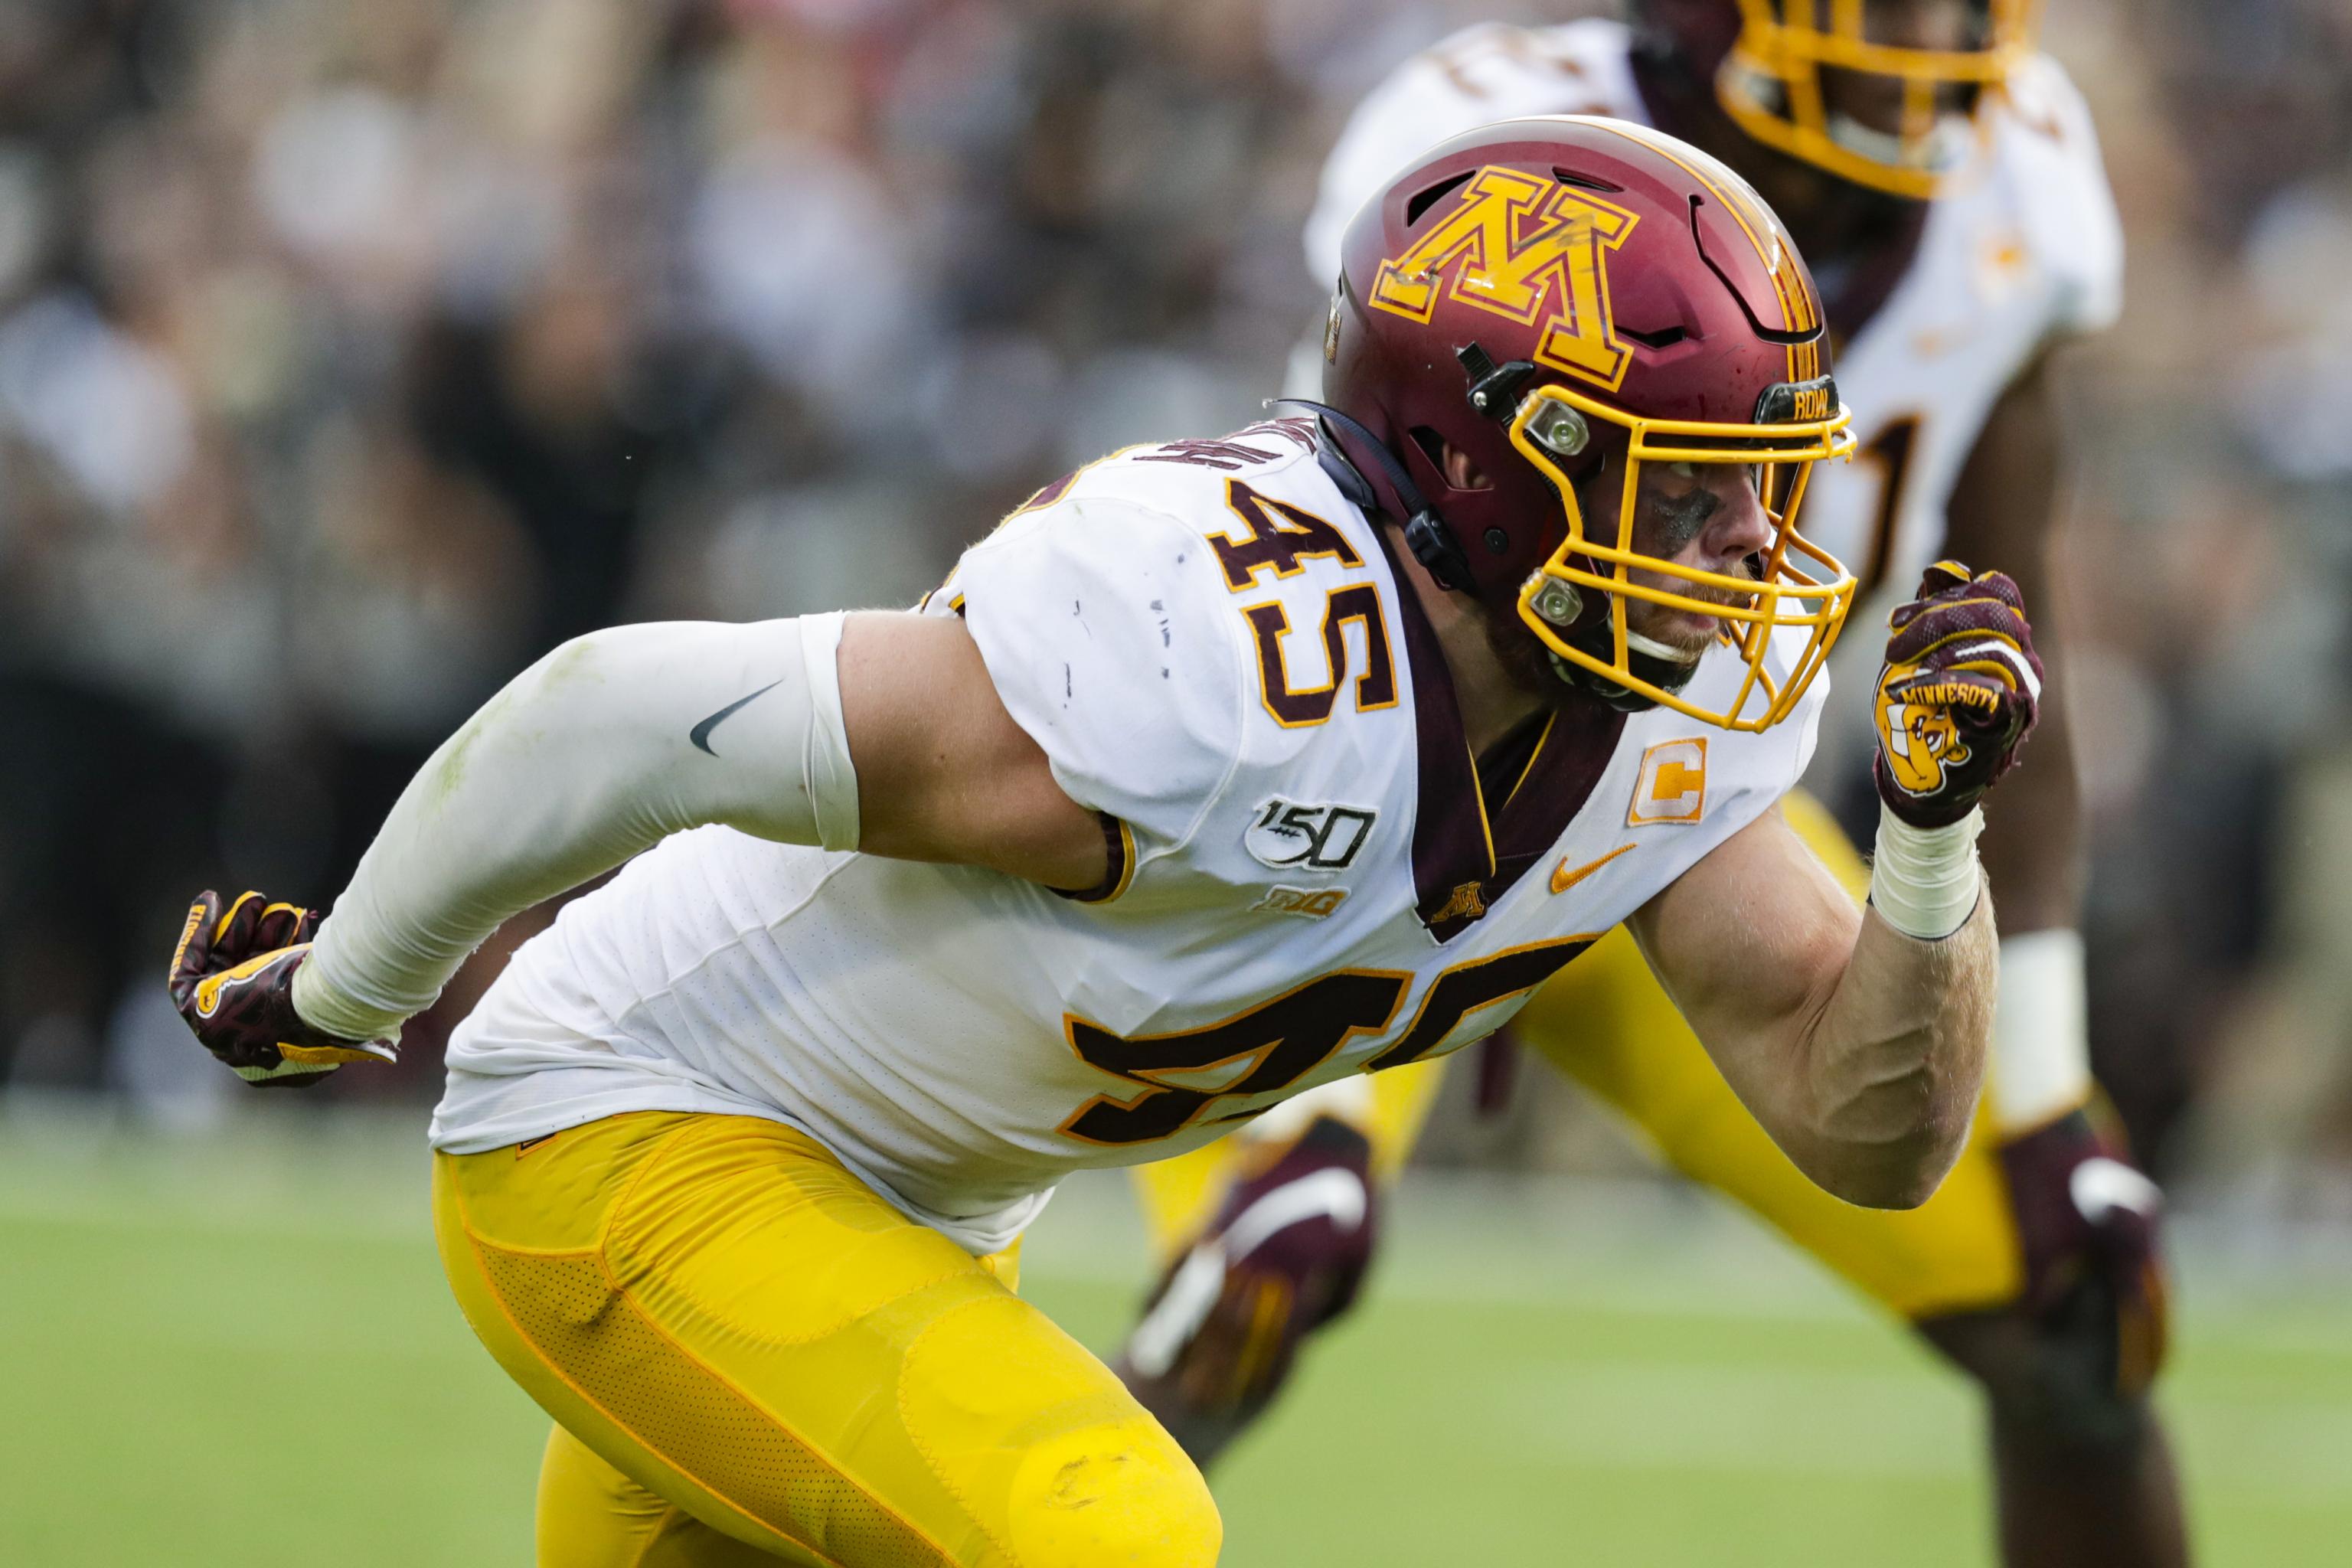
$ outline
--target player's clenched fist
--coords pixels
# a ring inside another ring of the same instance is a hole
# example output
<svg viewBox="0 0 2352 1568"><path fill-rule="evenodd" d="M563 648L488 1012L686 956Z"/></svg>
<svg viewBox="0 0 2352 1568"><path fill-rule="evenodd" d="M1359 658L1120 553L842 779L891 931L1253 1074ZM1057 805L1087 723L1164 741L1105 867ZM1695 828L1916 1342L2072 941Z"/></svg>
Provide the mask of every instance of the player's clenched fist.
<svg viewBox="0 0 2352 1568"><path fill-rule="evenodd" d="M208 889L192 905L173 960L168 983L175 1005L204 1045L242 1078L263 1087L304 1087L348 1061L395 1059L390 1042L349 1040L328 1035L300 1019L292 1004L292 978L308 953L320 918L312 911L247 891L224 910L219 895Z"/></svg>
<svg viewBox="0 0 2352 1568"><path fill-rule="evenodd" d="M1916 827L1941 827L1962 819L2011 763L2036 720L2042 673L2017 585L2003 574L1989 572L1971 577L1964 565L1945 560L1926 571L1915 599L1892 612L1887 649L1874 695L1879 749L1874 770L1880 796L1897 817Z"/></svg>

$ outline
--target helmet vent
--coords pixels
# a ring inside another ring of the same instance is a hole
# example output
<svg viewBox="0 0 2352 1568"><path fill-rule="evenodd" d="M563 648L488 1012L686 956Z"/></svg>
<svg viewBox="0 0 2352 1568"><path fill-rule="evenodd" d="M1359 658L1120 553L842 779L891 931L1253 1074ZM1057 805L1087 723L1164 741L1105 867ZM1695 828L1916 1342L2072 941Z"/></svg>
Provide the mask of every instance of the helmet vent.
<svg viewBox="0 0 2352 1568"><path fill-rule="evenodd" d="M1557 166L1552 171L1557 180L1563 184L1606 194L1622 192L1625 187L1597 176Z"/></svg>
<svg viewBox="0 0 2352 1568"><path fill-rule="evenodd" d="M1687 328L1682 324L1676 323L1654 331L1647 331L1631 328L1619 324L1614 329L1619 336L1633 340L1654 350L1663 349L1683 341L1689 336Z"/></svg>
<svg viewBox="0 0 2352 1568"><path fill-rule="evenodd" d="M1408 227L1417 223L1429 208L1439 200L1470 180L1475 171L1465 171L1423 190L1409 200L1405 213L1405 220Z"/></svg>
<svg viewBox="0 0 2352 1568"><path fill-rule="evenodd" d="M1784 346L1803 344L1817 341L1825 334L1820 326L1804 331L1767 328L1739 285L1708 250L1699 216L1706 204L1702 196L1695 193L1688 196L1692 239L1701 258L1737 302L1757 335L1764 341Z"/></svg>

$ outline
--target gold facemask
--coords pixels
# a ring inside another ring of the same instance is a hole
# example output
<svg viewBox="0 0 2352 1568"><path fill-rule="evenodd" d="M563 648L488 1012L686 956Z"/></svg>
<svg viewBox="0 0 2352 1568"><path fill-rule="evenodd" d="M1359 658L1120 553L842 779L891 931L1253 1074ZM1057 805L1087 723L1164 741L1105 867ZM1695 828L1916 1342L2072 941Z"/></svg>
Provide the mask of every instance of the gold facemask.
<svg viewBox="0 0 2352 1568"><path fill-rule="evenodd" d="M1850 458L1855 447L1849 412L1840 403L1822 417L1769 424L1738 424L1642 418L1559 384L1546 384L1526 395L1508 432L1514 447L1550 479L1562 499L1568 520L1567 538L1519 590L1518 613L1554 655L1664 707L1727 730L1760 731L1786 718L1821 669L1853 604L1857 581L1837 560L1799 533L1796 525L1812 465L1825 458ZM1647 463L1750 464L1759 468L1759 493L1773 532L1759 576L1753 580L1682 565L1624 546L1633 539L1643 464ZM1625 610L1632 599L1717 620L1720 639L1744 659L1746 674L1723 709L1707 708L1635 673ZM1576 491L1560 462L1589 446L1591 419L1613 424L1629 431L1615 546L1590 538ZM1566 636L1591 594L1603 595L1609 606L1607 659L1570 643ZM1777 632L1801 628L1805 639L1778 677L1767 667ZM1656 584L1659 579L1688 585L1707 597Z"/></svg>
<svg viewBox="0 0 2352 1568"><path fill-rule="evenodd" d="M1997 92L2034 46L2039 0L1983 0L1981 37L1974 48L1918 48L1872 37L1865 0L1739 0L1743 28L1717 77L1717 96L1733 121L1756 140L1864 186L1916 199L1929 199L1966 154L1985 99ZM1902 85L1901 130L1893 133L1832 118L1822 89L1824 68L1896 79ZM1975 89L1977 114L1962 114L1948 105L1945 89L1957 86Z"/></svg>

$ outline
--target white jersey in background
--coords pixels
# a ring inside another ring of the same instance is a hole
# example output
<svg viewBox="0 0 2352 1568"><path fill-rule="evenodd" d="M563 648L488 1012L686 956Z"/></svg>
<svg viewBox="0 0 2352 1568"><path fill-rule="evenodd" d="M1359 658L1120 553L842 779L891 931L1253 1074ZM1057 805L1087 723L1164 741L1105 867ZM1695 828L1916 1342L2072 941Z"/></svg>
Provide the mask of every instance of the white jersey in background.
<svg viewBox="0 0 2352 1568"><path fill-rule="evenodd" d="M990 871L779 845L714 826L667 839L525 945L454 1038L432 1142L450 1152L479 1152L631 1110L735 1113L787 1121L818 1139L886 1197L979 1254L1009 1245L1072 1168L1148 1162L1198 1145L1309 1086L1447 1052L1501 1026L1535 985L1775 801L1804 767L1826 682L1816 681L1792 717L1762 734L1728 733L1662 709L1629 716L1580 702L1482 795L1433 633L1369 521L1320 463L1312 422L1286 418L1223 439L1126 450L1047 489L964 558L926 612L964 616L1001 696L1076 802L1103 813L1118 864L1091 902ZM1728 700L1743 666L1720 647L1702 662L1694 690Z"/></svg>
<svg viewBox="0 0 2352 1568"><path fill-rule="evenodd" d="M1833 370L1859 445L1854 462L1816 468L1806 493L1804 531L1855 572L1864 588L1853 625L1875 625L1943 550L1948 498L1990 412L2002 393L2053 340L2105 329L2121 309L2122 232L2089 116L2074 86L2052 58L2031 58L1990 107L1976 159L1932 205L1908 269L1858 333L1835 344ZM1403 65L1360 104L1327 162L1304 244L1318 289L1339 277L1340 239L1357 209L1433 144L1495 120L1549 113L1596 114L1648 123L1629 59L1633 35L1622 22L1591 19L1539 29L1484 24L1457 34ZM1824 300L1835 302L1839 280L1811 257ZM1865 637L1846 645L1875 656Z"/></svg>

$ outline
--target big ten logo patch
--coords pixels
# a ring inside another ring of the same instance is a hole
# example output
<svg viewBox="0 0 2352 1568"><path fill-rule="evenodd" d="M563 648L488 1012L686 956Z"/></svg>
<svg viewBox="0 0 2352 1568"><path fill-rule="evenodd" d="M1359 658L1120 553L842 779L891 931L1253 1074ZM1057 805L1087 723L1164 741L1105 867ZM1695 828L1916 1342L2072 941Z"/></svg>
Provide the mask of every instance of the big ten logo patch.
<svg viewBox="0 0 2352 1568"><path fill-rule="evenodd" d="M1375 811L1339 805L1299 805L1276 796L1262 804L1244 836L1244 847L1261 863L1276 869L1342 870L1353 864L1376 822Z"/></svg>
<svg viewBox="0 0 2352 1568"><path fill-rule="evenodd" d="M1665 824L1696 824L1703 818L1706 804L1706 741L1702 737L1687 737L1655 743L1644 752L1627 819L1628 826Z"/></svg>
<svg viewBox="0 0 2352 1568"><path fill-rule="evenodd" d="M1328 917L1349 897L1349 890L1343 888L1306 889L1279 885L1270 889L1252 910L1318 920Z"/></svg>

